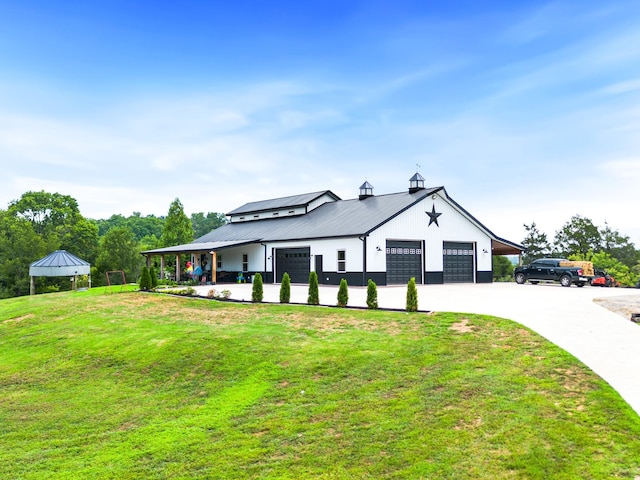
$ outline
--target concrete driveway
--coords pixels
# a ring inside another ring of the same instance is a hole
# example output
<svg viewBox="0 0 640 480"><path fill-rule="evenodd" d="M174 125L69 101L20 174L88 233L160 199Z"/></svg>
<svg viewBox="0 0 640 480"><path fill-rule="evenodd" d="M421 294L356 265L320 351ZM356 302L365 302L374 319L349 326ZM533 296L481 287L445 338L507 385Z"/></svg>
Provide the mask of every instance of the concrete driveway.
<svg viewBox="0 0 640 480"><path fill-rule="evenodd" d="M471 284L418 286L418 304L420 310L461 312L485 314L511 319L533 330L575 356L605 380L640 414L640 325L633 322L594 303L594 298L626 295L638 298L640 291L636 289L577 287L566 288L556 284L518 285L511 283L494 283L490 284ZM378 287L378 301L381 308L405 309L406 287L402 286ZM252 285L248 284L225 285L196 287L200 295L205 295L212 288L231 291L231 299L250 301ZM349 306L366 306L366 287L349 287ZM336 305L338 286L320 286L320 304L327 305ZM308 285L291 285L291 302L306 304ZM264 284L264 302L279 302L279 285Z"/></svg>

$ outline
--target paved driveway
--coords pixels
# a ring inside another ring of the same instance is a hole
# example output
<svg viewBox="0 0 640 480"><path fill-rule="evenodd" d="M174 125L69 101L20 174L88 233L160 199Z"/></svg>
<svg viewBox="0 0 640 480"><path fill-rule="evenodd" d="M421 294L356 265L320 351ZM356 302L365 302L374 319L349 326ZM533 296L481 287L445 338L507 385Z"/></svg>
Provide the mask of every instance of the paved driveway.
<svg viewBox="0 0 640 480"><path fill-rule="evenodd" d="M538 333L575 356L604 379L640 414L640 326L623 317L604 308L593 302L594 298L625 295L638 296L640 291L636 289L577 287L564 288L557 284L519 285L513 283L432 285L418 287L419 310L448 311L487 314L515 320ZM406 286L378 287L378 299L380 308L405 308ZM233 284L212 287L220 290L227 289L231 291L231 298L251 301L251 284ZM349 287L349 306L366 306L366 287ZM336 305L338 287L320 286L320 303L326 305ZM308 289L306 285L292 285L291 298L292 303L306 303ZM264 302L279 302L279 285L264 284ZM201 295L205 295L212 286L197 287Z"/></svg>

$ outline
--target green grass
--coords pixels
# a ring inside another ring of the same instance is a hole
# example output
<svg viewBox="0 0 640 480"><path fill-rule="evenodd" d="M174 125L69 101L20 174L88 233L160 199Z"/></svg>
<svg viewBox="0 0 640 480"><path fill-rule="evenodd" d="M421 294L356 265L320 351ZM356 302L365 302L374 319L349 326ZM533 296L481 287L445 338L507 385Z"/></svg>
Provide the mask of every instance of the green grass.
<svg viewBox="0 0 640 480"><path fill-rule="evenodd" d="M112 479L147 478L320 478L539 479L628 478L640 474L640 419L614 391L574 358L527 329L506 320L477 315L405 313L262 304L246 305L132 292L109 294L99 289L0 300L0 479L90 478Z"/></svg>

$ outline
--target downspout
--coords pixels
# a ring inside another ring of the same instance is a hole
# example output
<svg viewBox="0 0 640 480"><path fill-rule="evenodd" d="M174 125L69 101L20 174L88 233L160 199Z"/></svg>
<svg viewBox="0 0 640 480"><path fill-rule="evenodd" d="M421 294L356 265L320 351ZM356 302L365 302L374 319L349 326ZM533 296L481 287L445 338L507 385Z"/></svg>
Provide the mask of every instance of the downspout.
<svg viewBox="0 0 640 480"><path fill-rule="evenodd" d="M357 237L363 242L363 255L362 282L362 286L366 286L367 262L366 248L367 244L367 236L361 236Z"/></svg>
<svg viewBox="0 0 640 480"><path fill-rule="evenodd" d="M261 242L260 243L264 248L264 273L263 271L264 280L266 280L267 274L266 276L267 270L267 246L265 243Z"/></svg>

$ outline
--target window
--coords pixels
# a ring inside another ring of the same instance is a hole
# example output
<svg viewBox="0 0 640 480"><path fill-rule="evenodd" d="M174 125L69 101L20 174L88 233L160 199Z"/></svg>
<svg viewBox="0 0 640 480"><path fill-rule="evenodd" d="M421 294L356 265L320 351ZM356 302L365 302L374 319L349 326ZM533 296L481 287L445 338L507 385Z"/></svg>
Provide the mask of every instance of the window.
<svg viewBox="0 0 640 480"><path fill-rule="evenodd" d="M220 270L221 268L222 270L223 260L222 254L217 254L216 257L216 268Z"/></svg>
<svg viewBox="0 0 640 480"><path fill-rule="evenodd" d="M338 250L337 253L337 272L340 273L345 273L346 271L346 250Z"/></svg>
<svg viewBox="0 0 640 480"><path fill-rule="evenodd" d="M242 271L244 272L248 272L248 254L244 253L242 255Z"/></svg>

